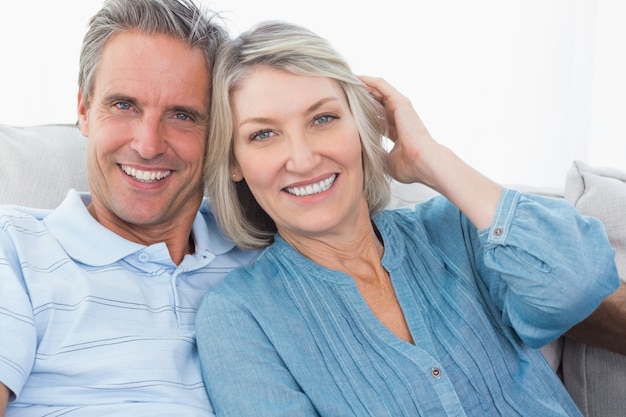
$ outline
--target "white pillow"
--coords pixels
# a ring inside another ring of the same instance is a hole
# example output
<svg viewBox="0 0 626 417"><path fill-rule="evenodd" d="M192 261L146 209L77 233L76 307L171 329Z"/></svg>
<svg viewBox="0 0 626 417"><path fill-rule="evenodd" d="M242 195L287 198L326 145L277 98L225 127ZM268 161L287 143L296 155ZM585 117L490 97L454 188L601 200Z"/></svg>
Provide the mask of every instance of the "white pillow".
<svg viewBox="0 0 626 417"><path fill-rule="evenodd" d="M68 190L72 188L82 191L88 190L87 181L86 158L87 140L73 124L51 124L37 126L21 127L0 125L0 178L2 182L0 189L0 204L14 204L40 208L54 208L62 201Z"/></svg>

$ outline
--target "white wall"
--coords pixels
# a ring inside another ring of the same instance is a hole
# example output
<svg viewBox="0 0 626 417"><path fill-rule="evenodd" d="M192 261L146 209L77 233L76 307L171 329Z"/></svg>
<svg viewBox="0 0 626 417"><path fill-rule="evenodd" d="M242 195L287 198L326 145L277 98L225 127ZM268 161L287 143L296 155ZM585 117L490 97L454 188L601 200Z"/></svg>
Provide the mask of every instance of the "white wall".
<svg viewBox="0 0 626 417"><path fill-rule="evenodd" d="M561 186L567 169L575 158L594 164L626 168L626 144L623 118L626 113L626 64L622 58L626 33L621 0L416 0L412 1L322 0L299 2L284 0L210 0L208 5L223 12L234 35L261 19L277 18L303 24L329 39L348 60L357 73L383 76L410 97L433 136L453 149L478 169L500 182ZM63 122L72 123L75 119L77 61L81 41L88 19L102 4L101 0L35 0L5 3L0 16L0 123L20 125Z"/></svg>

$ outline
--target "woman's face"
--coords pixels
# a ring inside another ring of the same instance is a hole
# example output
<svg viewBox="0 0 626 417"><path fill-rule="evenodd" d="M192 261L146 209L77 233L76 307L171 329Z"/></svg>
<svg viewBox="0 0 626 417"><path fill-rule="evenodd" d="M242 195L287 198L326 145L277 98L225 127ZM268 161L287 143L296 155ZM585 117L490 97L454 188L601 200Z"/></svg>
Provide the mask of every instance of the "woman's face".
<svg viewBox="0 0 626 417"><path fill-rule="evenodd" d="M354 227L356 216L368 213L363 190L361 144L356 122L353 117L343 90L337 81L323 77L302 76L263 66L254 70L232 94L232 103L234 130L234 153L236 161L233 171L238 181L244 178L257 201L274 220L282 237L297 236L315 237L341 232L342 228Z"/></svg>

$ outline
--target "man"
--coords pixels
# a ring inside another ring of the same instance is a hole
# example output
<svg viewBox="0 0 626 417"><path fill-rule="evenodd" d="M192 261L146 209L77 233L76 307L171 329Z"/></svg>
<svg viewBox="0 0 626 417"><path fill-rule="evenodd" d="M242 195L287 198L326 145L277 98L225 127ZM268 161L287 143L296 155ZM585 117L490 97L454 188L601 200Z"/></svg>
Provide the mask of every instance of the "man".
<svg viewBox="0 0 626 417"><path fill-rule="evenodd" d="M255 253L241 251L222 238L203 200L203 171L210 103L210 71L216 49L227 33L189 0L109 0L92 19L81 52L77 119L82 133L89 137L88 158L89 196L71 192L58 208L49 212L5 208L0 210L0 385L0 414L27 416L57 415L72 416L124 415L202 416L213 415L200 374L194 335L194 316L201 297L233 267L251 261Z"/></svg>
<svg viewBox="0 0 626 417"><path fill-rule="evenodd" d="M626 283L622 282L619 288L612 294L605 298L598 308L587 318L570 329L566 336L574 340L590 345L602 348L622 355L626 355L626 325L624 325L626 317Z"/></svg>

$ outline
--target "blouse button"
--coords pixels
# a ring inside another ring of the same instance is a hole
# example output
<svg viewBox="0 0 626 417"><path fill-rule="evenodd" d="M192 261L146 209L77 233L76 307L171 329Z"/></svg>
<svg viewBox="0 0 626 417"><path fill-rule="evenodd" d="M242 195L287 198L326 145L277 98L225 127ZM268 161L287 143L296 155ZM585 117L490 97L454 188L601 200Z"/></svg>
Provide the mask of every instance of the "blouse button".
<svg viewBox="0 0 626 417"><path fill-rule="evenodd" d="M431 374L434 378L439 379L441 376L441 370L438 368L432 368L431 370Z"/></svg>
<svg viewBox="0 0 626 417"><path fill-rule="evenodd" d="M149 260L149 255L145 253L140 253L138 256L138 260L143 263L148 262Z"/></svg>
<svg viewBox="0 0 626 417"><path fill-rule="evenodd" d="M494 236L500 237L503 233L503 227L499 226L495 228L494 228L493 232Z"/></svg>

